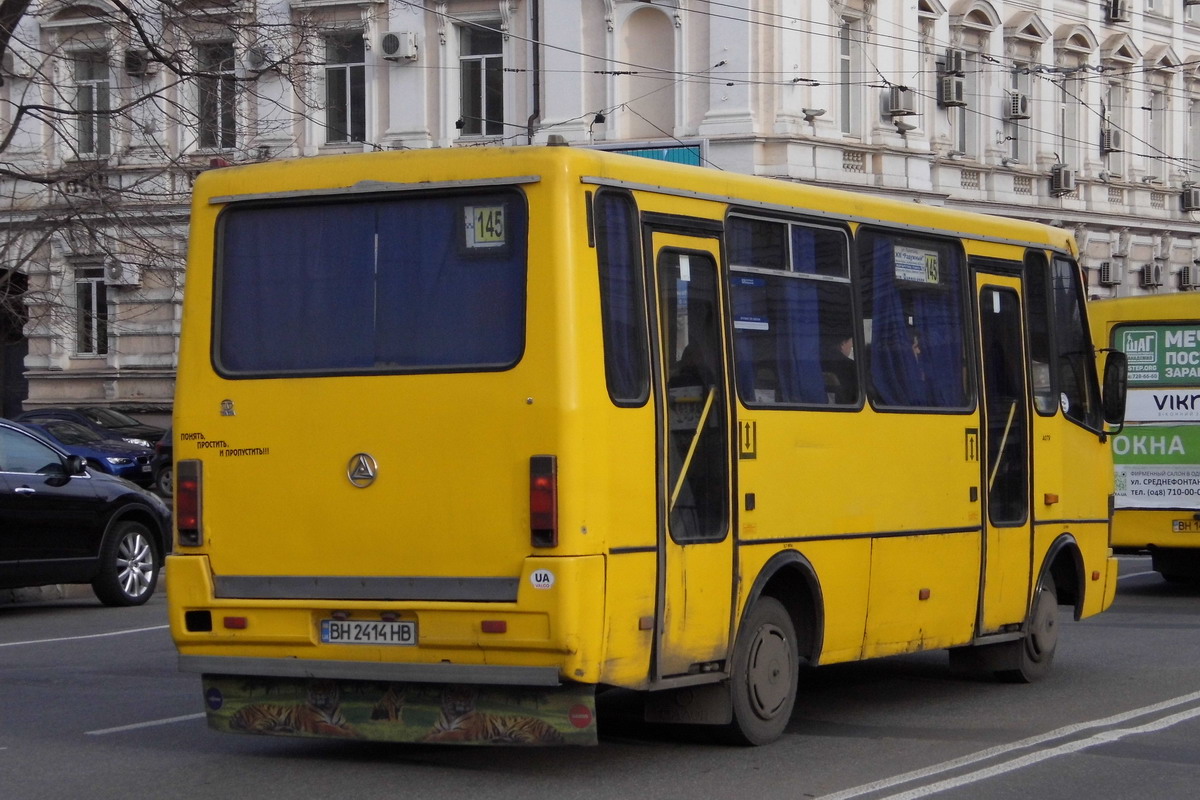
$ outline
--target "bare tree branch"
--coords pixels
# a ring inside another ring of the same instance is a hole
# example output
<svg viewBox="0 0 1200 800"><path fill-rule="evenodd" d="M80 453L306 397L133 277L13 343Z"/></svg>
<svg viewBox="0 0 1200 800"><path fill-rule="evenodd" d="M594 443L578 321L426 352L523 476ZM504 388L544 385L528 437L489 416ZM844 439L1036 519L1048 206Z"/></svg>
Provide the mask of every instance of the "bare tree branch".
<svg viewBox="0 0 1200 800"><path fill-rule="evenodd" d="M25 15L32 0L0 0L0 60L7 52L8 46L18 24ZM0 73L0 85L3 85L4 77Z"/></svg>

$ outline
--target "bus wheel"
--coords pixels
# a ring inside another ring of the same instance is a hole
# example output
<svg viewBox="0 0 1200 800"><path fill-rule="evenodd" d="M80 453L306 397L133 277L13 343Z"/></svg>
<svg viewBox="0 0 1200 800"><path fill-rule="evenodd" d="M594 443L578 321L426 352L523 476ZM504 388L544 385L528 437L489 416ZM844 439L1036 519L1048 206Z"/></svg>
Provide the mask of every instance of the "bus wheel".
<svg viewBox="0 0 1200 800"><path fill-rule="evenodd" d="M737 744L758 745L769 743L780 736L790 719L794 707L799 666L795 630L791 617L780 602L770 597L763 597L754 606L737 638L730 681L733 720L726 729L726 739Z"/></svg>
<svg viewBox="0 0 1200 800"><path fill-rule="evenodd" d="M1025 683L1041 679L1049 672L1058 641L1058 599L1053 578L1048 571L1041 580L1034 597L1025 636L1022 640L1010 644L1021 649L1015 654L1016 668L997 672L996 677L1003 681Z"/></svg>
<svg viewBox="0 0 1200 800"><path fill-rule="evenodd" d="M126 521L117 524L105 538L101 546L99 572L92 583L93 591L101 602L110 606L132 606L144 604L153 593L157 583L161 562L150 530L139 522Z"/></svg>

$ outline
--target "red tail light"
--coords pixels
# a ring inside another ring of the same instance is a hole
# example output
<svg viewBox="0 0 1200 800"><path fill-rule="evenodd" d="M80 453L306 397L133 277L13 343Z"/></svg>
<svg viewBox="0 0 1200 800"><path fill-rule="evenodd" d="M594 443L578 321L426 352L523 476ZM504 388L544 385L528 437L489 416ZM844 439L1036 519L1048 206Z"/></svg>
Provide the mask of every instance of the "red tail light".
<svg viewBox="0 0 1200 800"><path fill-rule="evenodd" d="M530 511L531 543L533 547L554 547L558 545L557 516L557 478L556 457L551 455L539 455L530 457Z"/></svg>
<svg viewBox="0 0 1200 800"><path fill-rule="evenodd" d="M176 466L174 475L175 517L179 546L198 547L203 543L202 522L202 461L193 459L179 461Z"/></svg>

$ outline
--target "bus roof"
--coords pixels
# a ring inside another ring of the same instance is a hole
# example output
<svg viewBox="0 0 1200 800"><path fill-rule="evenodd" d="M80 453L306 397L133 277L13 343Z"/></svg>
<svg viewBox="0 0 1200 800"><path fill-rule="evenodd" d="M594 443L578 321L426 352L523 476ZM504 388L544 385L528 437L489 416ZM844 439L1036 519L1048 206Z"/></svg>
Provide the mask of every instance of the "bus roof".
<svg viewBox="0 0 1200 800"><path fill-rule="evenodd" d="M296 158L220 169L202 173L195 184L195 205L338 190L373 190L464 181L498 181L523 175L548 180L552 175L598 185L623 186L634 190L690 196L773 213L801 213L846 222L880 222L893 226L940 230L955 236L1030 244L1077 254L1071 235L1062 229L1028 221L945 208L853 191L661 161L592 149L563 146L512 147L442 148Z"/></svg>
<svg viewBox="0 0 1200 800"><path fill-rule="evenodd" d="M1174 292L1169 294L1142 295L1119 298L1099 298L1090 300L1088 304L1088 316L1094 320L1115 323L1130 321L1200 319L1200 296L1184 292Z"/></svg>

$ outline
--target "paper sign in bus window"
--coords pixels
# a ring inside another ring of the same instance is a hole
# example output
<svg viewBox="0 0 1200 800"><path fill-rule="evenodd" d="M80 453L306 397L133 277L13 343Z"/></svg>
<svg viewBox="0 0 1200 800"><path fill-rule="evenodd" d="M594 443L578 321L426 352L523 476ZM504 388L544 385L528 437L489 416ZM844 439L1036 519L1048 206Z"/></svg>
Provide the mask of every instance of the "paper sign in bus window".
<svg viewBox="0 0 1200 800"><path fill-rule="evenodd" d="M503 247L506 243L504 221L504 205L490 205L488 206L465 206L465 235L464 239L467 247L471 249L499 247Z"/></svg>
<svg viewBox="0 0 1200 800"><path fill-rule="evenodd" d="M894 249L894 258L896 279L931 284L938 284L940 279L939 258L937 251L897 245Z"/></svg>

